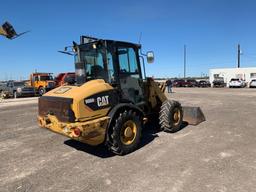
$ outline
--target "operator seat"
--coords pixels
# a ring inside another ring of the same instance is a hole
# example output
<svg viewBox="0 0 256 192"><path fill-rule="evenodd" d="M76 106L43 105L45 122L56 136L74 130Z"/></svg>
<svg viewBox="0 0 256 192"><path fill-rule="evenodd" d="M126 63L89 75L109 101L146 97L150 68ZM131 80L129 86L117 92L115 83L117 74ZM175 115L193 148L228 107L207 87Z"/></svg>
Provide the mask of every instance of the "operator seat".
<svg viewBox="0 0 256 192"><path fill-rule="evenodd" d="M107 78L107 74L103 67L99 65L93 65L91 68L92 77L96 78L97 79L104 79L106 82Z"/></svg>

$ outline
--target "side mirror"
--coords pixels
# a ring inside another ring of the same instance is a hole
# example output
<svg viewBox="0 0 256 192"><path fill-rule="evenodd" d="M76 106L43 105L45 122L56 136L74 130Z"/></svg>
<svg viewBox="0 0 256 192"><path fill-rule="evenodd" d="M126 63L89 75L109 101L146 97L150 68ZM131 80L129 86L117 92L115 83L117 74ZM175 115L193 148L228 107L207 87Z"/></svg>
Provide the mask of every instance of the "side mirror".
<svg viewBox="0 0 256 192"><path fill-rule="evenodd" d="M154 61L154 52L153 51L149 51L148 53L147 51L147 62L149 63L153 63Z"/></svg>

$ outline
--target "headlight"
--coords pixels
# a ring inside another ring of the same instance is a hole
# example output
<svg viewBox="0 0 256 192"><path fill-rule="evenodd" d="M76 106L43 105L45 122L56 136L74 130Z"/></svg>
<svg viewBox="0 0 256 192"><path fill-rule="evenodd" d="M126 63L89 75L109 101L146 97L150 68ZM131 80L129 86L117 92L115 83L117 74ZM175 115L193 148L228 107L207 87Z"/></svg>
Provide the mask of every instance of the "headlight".
<svg viewBox="0 0 256 192"><path fill-rule="evenodd" d="M21 88L17 88L17 92L21 93L20 92L23 90Z"/></svg>

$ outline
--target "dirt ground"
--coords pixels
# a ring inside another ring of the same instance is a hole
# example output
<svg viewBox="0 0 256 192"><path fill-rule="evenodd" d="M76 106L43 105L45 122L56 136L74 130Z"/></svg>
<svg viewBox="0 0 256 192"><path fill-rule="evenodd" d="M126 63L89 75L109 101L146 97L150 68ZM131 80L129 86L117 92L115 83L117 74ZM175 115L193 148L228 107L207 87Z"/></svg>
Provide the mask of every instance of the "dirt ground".
<svg viewBox="0 0 256 192"><path fill-rule="evenodd" d="M101 191L146 192L156 192L160 191L177 192L183 191L196 192L246 192L255 191L256 185L256 122L255 117L256 101L256 90L250 89L178 88L169 97L180 101L183 105L200 106L206 117L206 121L197 126L188 125L177 133L172 134L161 132L156 132L152 129L145 130L141 146L137 151L125 156L117 156L110 153L103 146L91 147L38 127L36 122L37 110L36 99L27 103L23 101L10 104L0 104L0 192L19 192L63 192L67 191L78 192Z"/></svg>

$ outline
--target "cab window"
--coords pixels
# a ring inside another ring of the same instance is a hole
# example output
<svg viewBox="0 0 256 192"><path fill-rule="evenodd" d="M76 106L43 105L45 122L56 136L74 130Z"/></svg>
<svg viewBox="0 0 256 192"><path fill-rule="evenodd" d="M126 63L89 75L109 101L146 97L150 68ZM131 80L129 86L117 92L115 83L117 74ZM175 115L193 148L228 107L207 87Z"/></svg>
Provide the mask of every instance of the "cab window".
<svg viewBox="0 0 256 192"><path fill-rule="evenodd" d="M108 52L107 54L107 58L108 70L109 77L108 78L110 79L108 79L110 83L114 83L115 81L114 70L113 61L113 57L111 53L112 52Z"/></svg>
<svg viewBox="0 0 256 192"><path fill-rule="evenodd" d="M118 57L119 61L120 73L138 73L138 65L137 61L136 54L133 48L118 48Z"/></svg>

